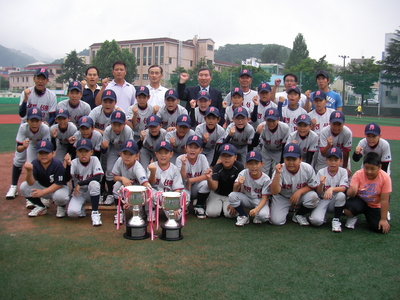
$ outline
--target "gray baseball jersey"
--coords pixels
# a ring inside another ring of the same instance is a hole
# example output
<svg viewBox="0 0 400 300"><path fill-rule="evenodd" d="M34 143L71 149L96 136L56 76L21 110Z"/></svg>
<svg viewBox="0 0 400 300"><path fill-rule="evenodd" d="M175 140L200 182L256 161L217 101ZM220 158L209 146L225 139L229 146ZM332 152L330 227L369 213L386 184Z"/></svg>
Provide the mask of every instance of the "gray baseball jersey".
<svg viewBox="0 0 400 300"><path fill-rule="evenodd" d="M251 145L255 133L254 129L250 124L246 124L243 131L236 130L229 142L237 148L237 153L238 157L240 154L239 160L243 162L245 162L245 157L247 153L247 145ZM235 126L235 123L231 123L227 128L224 134L223 139L224 139L229 135L230 129L231 128Z"/></svg>
<svg viewBox="0 0 400 300"><path fill-rule="evenodd" d="M225 118L226 124L227 126L231 124L233 121L233 116L234 110L232 105L231 105L227 107L226 106L225 113ZM248 112L248 113L250 117L250 112L248 108L246 107L245 107Z"/></svg>
<svg viewBox="0 0 400 300"><path fill-rule="evenodd" d="M176 125L176 121L178 117L179 116L183 114L188 114L187 110L182 106L178 104L177 107L173 113L170 113L167 109L165 105L160 108L157 114L162 120L162 126L165 130L169 127L175 127Z"/></svg>
<svg viewBox="0 0 400 300"><path fill-rule="evenodd" d="M311 118L312 119L316 119L316 122L314 130L318 135L319 137L323 128L328 127L326 126L330 125L330 116L331 114L334 110L330 108L326 108L326 109L325 113L321 115L314 110L308 113L308 114Z"/></svg>
<svg viewBox="0 0 400 300"><path fill-rule="evenodd" d="M302 161L300 164L299 170L294 174L287 170L284 164L282 166L282 172L280 175L280 181L279 183L281 187L281 191L282 192L278 193L286 198L290 198L296 191L306 186L308 186L314 190L319 184L319 179L316 175L312 166ZM271 183L276 175L276 170L272 176Z"/></svg>
<svg viewBox="0 0 400 300"><path fill-rule="evenodd" d="M288 101L287 97L288 95L286 91L281 92L277 93L275 95L276 102L278 103L280 97L284 97L285 101L283 103L283 107L287 106L288 105ZM299 101L300 107L304 107L304 106L306 102L307 97L303 94L301 94L301 97Z"/></svg>
<svg viewBox="0 0 400 300"><path fill-rule="evenodd" d="M244 177L245 179L244 183L243 184L243 191L245 195L252 199L261 199L262 197L270 194L268 188L271 182L271 181L270 177L263 173L262 172L260 177L255 179L250 176L249 171L248 169L243 169L238 175L235 181L236 184L238 182L240 177Z"/></svg>
<svg viewBox="0 0 400 300"><path fill-rule="evenodd" d="M297 141L298 144L300 148L303 161L305 161L307 157L307 152L316 152L319 150L318 145L319 140L318 135L314 132L310 130L309 134L304 138L301 137L298 133L298 131L295 131L288 135L287 141L292 142L293 140Z"/></svg>
<svg viewBox="0 0 400 300"><path fill-rule="evenodd" d="M100 151L101 145L103 138L102 134L99 132L95 130L92 133L91 137L88 139L90 139L94 150L96 151ZM76 148L77 141L81 139L82 139L82 135L80 131L79 130L74 134L75 140L74 145L72 145Z"/></svg>
<svg viewBox="0 0 400 300"><path fill-rule="evenodd" d="M162 128L161 127L159 136L156 139L151 136L148 129L146 129L146 135L143 141L143 147L153 152L155 152L155 149L158 143L165 140L166 130Z"/></svg>
<svg viewBox="0 0 400 300"><path fill-rule="evenodd" d="M178 138L176 134L176 129L175 129L171 131L166 133L165 137L165 141L170 142L170 140L173 136L175 138L175 142L173 146L173 152L179 155L184 153L184 149L186 145L187 140L190 136L195 135L195 132L191 129L188 131L186 135L182 138Z"/></svg>
<svg viewBox="0 0 400 300"><path fill-rule="evenodd" d="M172 191L179 190L184 188L182 178L179 170L174 164L170 163L166 169L162 169L157 162L153 162L156 166L156 182L151 186L158 191L167 192ZM147 168L147 177L150 178L150 172Z"/></svg>
<svg viewBox="0 0 400 300"><path fill-rule="evenodd" d="M249 91L245 93L245 92L243 93L244 99L243 104L242 106L247 108L249 112L252 112L254 108L254 104L252 100L254 96L257 96L258 94L257 92L253 90L249 90ZM232 103L231 98L231 93L228 93L224 100L225 101L227 102L228 106L231 106Z"/></svg>
<svg viewBox="0 0 400 300"><path fill-rule="evenodd" d="M116 161L111 173L115 176L121 176L127 178L133 182L133 185L142 185L147 182L148 182L148 178L146 172L141 164L137 161L134 164L134 165L129 168L127 168L123 161L121 157Z"/></svg>
<svg viewBox="0 0 400 300"><path fill-rule="evenodd" d="M257 107L257 120L251 124L256 131L258 125L264 121L265 113L267 109L272 108L277 108L277 106L274 102L270 101L265 106L259 99L259 103Z"/></svg>
<svg viewBox="0 0 400 300"><path fill-rule="evenodd" d="M307 111L302 108L299 106L295 109L294 110L292 109L288 106L282 108L282 115L283 119L282 121L288 125L289 125L289 131L290 133L296 131L297 129L296 122L297 124L297 117L301 114L307 114Z"/></svg>
<svg viewBox="0 0 400 300"><path fill-rule="evenodd" d="M57 134L56 139L57 147L59 146L57 145L62 145L69 146L69 141L67 140L77 132L77 128L74 123L70 122L68 122L68 125L66 130L64 131L60 130L58 126L58 124L55 124L50 127L50 131L54 130L52 129L57 129Z"/></svg>
<svg viewBox="0 0 400 300"><path fill-rule="evenodd" d="M349 184L348 173L346 169L339 167L338 172L335 174L331 174L328 169L329 168L325 167L318 171L317 176L319 180L321 176L325 176L326 178L325 184L324 187L324 192L330 188L333 187L344 187L346 190L349 186Z"/></svg>
<svg viewBox="0 0 400 300"><path fill-rule="evenodd" d="M71 107L69 103L69 100L62 100L64 101L60 101L57 105L57 109L62 108L69 111L70 117L70 121L74 123L75 124L77 124L80 118L84 116L88 116L91 112L91 108L89 104L81 100L80 99L79 103L77 107Z"/></svg>
<svg viewBox="0 0 400 300"><path fill-rule="evenodd" d="M196 106L195 110L195 114L196 126L205 122L205 114L201 113L201 112L198 106L197 108Z"/></svg>
<svg viewBox="0 0 400 300"><path fill-rule="evenodd" d="M263 145L263 149L268 150L277 151L281 151L283 147L282 148L282 144L287 142L288 137L289 133L289 126L286 124L282 122L278 122L278 126L276 130L273 132L270 130L268 128L265 121L260 124L265 124L264 128L260 135L260 141L261 139Z"/></svg>
<svg viewBox="0 0 400 300"><path fill-rule="evenodd" d="M133 133L132 129L128 126L125 126L123 130L120 134L116 135L112 129L111 125L110 125L104 130L103 141L107 140L109 143L109 148L108 146L109 151L111 150L115 150L119 152L124 141L129 140L133 140Z"/></svg>
<svg viewBox="0 0 400 300"><path fill-rule="evenodd" d="M89 163L85 166L80 163L79 158L77 158L73 159L71 163L71 167L70 171L73 182L74 180L75 186L79 182L90 178L97 175L104 175L104 173L99 160L96 156L91 156L90 159ZM87 186L85 187L81 187L85 190L87 190Z"/></svg>
<svg viewBox="0 0 400 300"><path fill-rule="evenodd" d="M56 111L57 103L56 96L53 92L46 88L44 94L39 96L39 95L35 93L34 87L30 87L29 90L31 90L31 94L28 98L26 108L27 110L32 107L37 107L41 109L42 113L42 121L47 122L49 119L49 114ZM20 97L20 101L19 105L21 105L22 104L25 97L24 91L23 90ZM26 121L26 116L21 120L24 122Z"/></svg>
<svg viewBox="0 0 400 300"><path fill-rule="evenodd" d="M199 154L195 163L193 164L190 163L189 160L186 160L186 178L192 178L197 177L203 175L208 168L209 168L209 164L205 155L201 154ZM178 169L180 170L182 166L182 160L181 162L182 157L186 155L187 154L185 154L178 156L178 157L175 164Z"/></svg>
<svg viewBox="0 0 400 300"><path fill-rule="evenodd" d="M90 112L89 117L91 117L92 118L94 123L94 127L101 130L105 130L106 127L111 124L111 114L108 116L105 115L103 109L103 108L101 105L96 107Z"/></svg>
<svg viewBox="0 0 400 300"><path fill-rule="evenodd" d="M133 104L135 105L130 106L126 114L126 120L132 120L133 116L133 110L132 110L134 106L138 107L138 114L136 118L136 124L135 128L133 128L135 139L136 140L140 137L140 133L141 131L146 129L147 127L147 119L153 112L153 106L149 104L148 103L146 109L141 109L139 108L137 103Z"/></svg>
<svg viewBox="0 0 400 300"><path fill-rule="evenodd" d="M204 141L204 134L207 133L209 134L208 141L207 143L203 145L203 154L207 157L209 164L212 161L216 144L221 144L222 142L223 137L225 133L225 129L219 125L217 124L213 131L212 132L208 132L206 123L202 123L197 126L195 130L195 135L196 135L203 138Z"/></svg>
<svg viewBox="0 0 400 300"><path fill-rule="evenodd" d="M378 153L381 159L381 162L391 162L392 160L390 145L385 139L381 138L379 139L379 143L377 144L375 148L371 148L368 144L365 138L364 138L359 141L358 146L362 147L363 149L361 152L361 154L365 155L369 153L369 152L373 152Z"/></svg>

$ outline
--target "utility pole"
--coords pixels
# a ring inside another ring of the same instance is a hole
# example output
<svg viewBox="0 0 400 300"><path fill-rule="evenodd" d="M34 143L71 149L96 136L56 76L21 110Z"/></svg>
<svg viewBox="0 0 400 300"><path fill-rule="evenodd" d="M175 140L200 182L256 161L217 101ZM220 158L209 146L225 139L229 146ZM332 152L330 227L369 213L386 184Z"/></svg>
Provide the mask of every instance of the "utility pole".
<svg viewBox="0 0 400 300"><path fill-rule="evenodd" d="M343 106L345 103L345 81L342 75L343 87L343 98L342 96ZM349 58L349 56L343 55L338 55L338 57L343 58L343 72L342 70L343 74L345 70L345 64L346 58Z"/></svg>

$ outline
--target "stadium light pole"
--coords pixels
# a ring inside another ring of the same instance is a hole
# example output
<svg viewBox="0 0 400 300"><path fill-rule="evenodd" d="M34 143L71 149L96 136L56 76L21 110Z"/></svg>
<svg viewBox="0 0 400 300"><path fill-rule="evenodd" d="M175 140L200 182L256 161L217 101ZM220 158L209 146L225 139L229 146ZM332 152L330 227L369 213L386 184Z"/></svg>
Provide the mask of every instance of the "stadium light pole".
<svg viewBox="0 0 400 300"><path fill-rule="evenodd" d="M343 58L343 74L345 70L345 64L346 58L349 58L349 56L343 55L338 55L338 57ZM345 81L342 75L343 87L343 106L345 102Z"/></svg>

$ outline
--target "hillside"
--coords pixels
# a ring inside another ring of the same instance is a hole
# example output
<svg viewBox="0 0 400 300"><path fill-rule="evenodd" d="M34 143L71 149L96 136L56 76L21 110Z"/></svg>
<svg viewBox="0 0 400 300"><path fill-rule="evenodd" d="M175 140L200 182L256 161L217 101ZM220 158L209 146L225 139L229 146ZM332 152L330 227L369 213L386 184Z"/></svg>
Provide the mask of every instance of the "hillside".
<svg viewBox="0 0 400 300"><path fill-rule="evenodd" d="M4 47L0 44L0 66L7 67L14 66L22 68L31 63L33 63L37 61L38 60L33 57L28 55L17 50Z"/></svg>

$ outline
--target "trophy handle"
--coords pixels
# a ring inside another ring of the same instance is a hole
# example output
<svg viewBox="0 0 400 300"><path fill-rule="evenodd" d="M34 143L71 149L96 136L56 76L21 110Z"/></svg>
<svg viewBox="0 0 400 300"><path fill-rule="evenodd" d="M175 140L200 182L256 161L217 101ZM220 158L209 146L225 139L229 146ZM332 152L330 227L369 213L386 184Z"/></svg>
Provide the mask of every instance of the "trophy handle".
<svg viewBox="0 0 400 300"><path fill-rule="evenodd" d="M145 200L148 205L148 209L150 217L150 226L151 240L154 240L154 226L152 218L152 195L152 189L149 187L147 187L147 190L143 192L143 195Z"/></svg>
<svg viewBox="0 0 400 300"><path fill-rule="evenodd" d="M186 198L187 196L185 191L183 190L182 189L181 197L180 202L181 200L181 225L183 226L185 225L186 217Z"/></svg>

